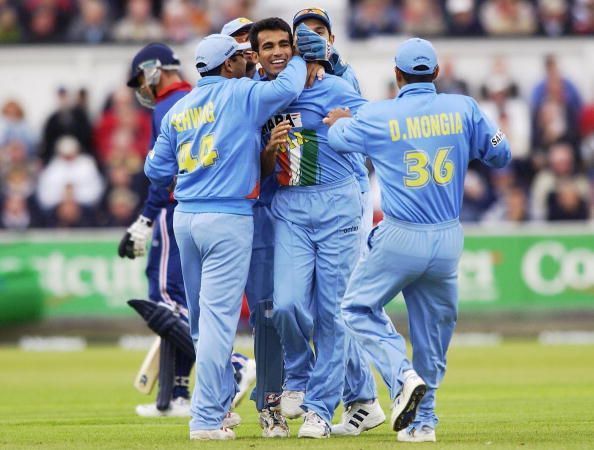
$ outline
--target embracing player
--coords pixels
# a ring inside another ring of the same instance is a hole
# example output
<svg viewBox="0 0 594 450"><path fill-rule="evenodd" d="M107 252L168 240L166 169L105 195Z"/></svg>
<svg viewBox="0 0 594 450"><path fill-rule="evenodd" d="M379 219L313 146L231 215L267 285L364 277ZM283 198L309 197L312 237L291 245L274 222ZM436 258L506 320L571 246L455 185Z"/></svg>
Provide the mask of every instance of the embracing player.
<svg viewBox="0 0 594 450"><path fill-rule="evenodd" d="M148 297L155 305L137 303L143 308L152 308L152 312L165 320L172 312L182 320L187 321L188 314L179 251L173 232L173 212L177 203L168 189L151 184L140 216L128 229L120 244L118 252L121 257L135 258L145 256L148 242L150 242L146 272L149 290ZM139 50L132 60L130 78L126 84L135 90L136 97L143 106L153 110L151 148L156 140L162 119L173 105L191 91L192 86L182 79L180 61L171 48L162 43L152 43ZM156 403L136 406L137 415L148 417L173 416L190 417L189 390L189 376L195 358L164 338L161 343L159 390ZM244 355L235 354L234 359L237 376L241 389L235 402L246 392L255 375L251 369L251 362ZM229 412L225 424L230 427L236 426L240 420L237 414ZM182 331L187 329L186 324L179 324ZM168 376L173 371L173 377Z"/></svg>
<svg viewBox="0 0 594 450"><path fill-rule="evenodd" d="M349 277L359 255L361 212L360 186L355 177L351 159L335 153L328 147L326 137L327 130L321 122L327 111L338 105L356 110L366 102L349 84L338 77L328 75L308 88L289 106L277 112L271 110L271 117L262 130L265 140L279 130L284 130L284 142L280 147L268 145L263 156L263 167L276 167L276 179L280 186L272 201L272 211L275 221L273 319L283 344L285 368L284 391L281 400L281 410L286 417L294 418L306 411L305 420L299 431L298 437L329 438L331 419L341 396L344 377L344 333L338 309ZM255 23L250 32L250 40L268 80L274 80L293 55L293 37L291 27L281 19L271 18ZM308 344L312 338L316 349L315 355Z"/></svg>
<svg viewBox="0 0 594 450"><path fill-rule="evenodd" d="M345 410L340 424L332 426L332 435L356 435L381 425L385 420L385 415L377 398L377 390L372 372L358 344L347 335L345 345L345 381L342 399ZM353 69L339 55L334 45L335 37L332 33L331 19L326 11L320 8L306 8L296 13L293 19L293 27L300 50L313 56L322 58L331 46L329 73L339 76L350 84L360 95L360 87ZM368 170L365 165L365 156L360 153L351 153L346 155L351 159L360 186L363 210L361 219L360 238L361 257L368 252L367 239L373 224L373 206L369 190ZM308 29L298 26L303 23Z"/></svg>
<svg viewBox="0 0 594 450"><path fill-rule="evenodd" d="M459 220L465 175L469 161L476 159L491 167L498 168L505 166L511 158L509 144L503 133L489 121L472 98L459 95L437 94L433 81L439 74L436 52L430 42L414 37L399 46L395 60L396 78L400 91L396 99L370 103L361 108L352 119L349 111L334 110L325 121L331 126L328 137L331 146L340 153L363 150L371 159L377 172L382 194L383 221L373 231L369 240L370 252L360 260L350 280L342 307L342 312L348 332L361 344L388 386L393 403L391 423L400 441L413 442L436 441L435 430L438 420L435 411L435 393L445 373L447 351L457 319L457 269L463 246L463 232ZM402 291L407 306L413 355L412 363L407 359L404 339L394 328L383 307Z"/></svg>
<svg viewBox="0 0 594 450"><path fill-rule="evenodd" d="M230 36L215 34L202 40L196 48L196 66L202 77L195 89L175 105L163 119L160 134L145 163L145 172L152 182L160 186L168 186L177 175L175 194L178 201L174 216L175 234L180 250L190 315L190 326L197 353L196 384L192 401L192 418L190 422L190 439L233 439L236 435L224 426L224 418L235 392L230 356L239 316L242 293L247 279L253 240L253 205L259 193L260 177L259 169L260 137L255 133L265 122L270 110L283 109L296 98L305 85L306 66L301 58L294 58L275 82L257 82L245 78L246 61L243 52L250 44L239 44Z"/></svg>

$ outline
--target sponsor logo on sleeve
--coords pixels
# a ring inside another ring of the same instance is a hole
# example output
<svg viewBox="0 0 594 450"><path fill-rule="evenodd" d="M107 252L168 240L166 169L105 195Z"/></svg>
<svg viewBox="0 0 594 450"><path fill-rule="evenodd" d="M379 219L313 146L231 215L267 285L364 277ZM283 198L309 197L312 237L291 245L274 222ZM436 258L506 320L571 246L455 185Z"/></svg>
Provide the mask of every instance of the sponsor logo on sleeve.
<svg viewBox="0 0 594 450"><path fill-rule="evenodd" d="M505 135L501 129L498 129L497 133L491 138L491 143L493 147L495 147L501 143L505 137Z"/></svg>

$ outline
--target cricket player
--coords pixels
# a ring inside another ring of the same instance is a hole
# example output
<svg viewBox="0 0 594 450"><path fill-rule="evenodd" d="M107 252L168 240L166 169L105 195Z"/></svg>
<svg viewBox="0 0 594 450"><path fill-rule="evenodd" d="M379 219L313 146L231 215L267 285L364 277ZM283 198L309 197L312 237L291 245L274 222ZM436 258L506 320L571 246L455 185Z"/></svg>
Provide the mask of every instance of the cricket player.
<svg viewBox="0 0 594 450"><path fill-rule="evenodd" d="M190 422L190 439L234 439L234 432L223 427L223 419L237 390L230 358L240 312L241 300L249 268L253 234L253 204L259 193L259 166L260 138L256 133L266 122L270 112L286 108L301 92L305 84L306 66L301 57L292 58L275 82L255 82L245 77L246 63L243 52L250 44L239 44L230 36L215 34L203 39L196 48L196 66L202 78L191 92L175 104L163 119L159 136L145 163L145 173L156 186L169 186L177 176L174 194L178 202L174 215L174 230L180 252L190 319L190 327L196 351L196 383L192 399L192 418Z"/></svg>
<svg viewBox="0 0 594 450"><path fill-rule="evenodd" d="M147 243L152 240L148 258L146 272L149 290L148 296L152 301L165 303L187 316L187 309L178 248L173 235L173 213L175 202L166 188L158 188L151 185L140 216L128 229L119 247L119 256L132 258L145 256ZM179 71L181 66L179 60L170 47L159 43L152 43L141 49L134 57L132 63L131 76L127 83L128 87L135 89L136 97L143 106L153 109L151 147L155 142L162 119L171 106L191 90L191 85L182 79ZM170 416L189 416L189 375L194 362L179 350L176 350L170 363L175 365L175 380L171 404L166 398L165 409L159 409L161 402L136 406L137 415L147 417Z"/></svg>
<svg viewBox="0 0 594 450"><path fill-rule="evenodd" d="M298 437L329 438L331 418L340 399L344 378L344 333L338 307L359 254L359 232L362 210L359 185L355 177L351 159L335 153L328 146L326 136L327 130L321 121L327 112L338 105L356 110L366 102L348 83L335 76L327 75L323 80L315 82L310 89L305 89L296 101L284 109L273 111L262 132L266 141L276 125L286 129L285 143L280 149L267 147L266 155L276 164L276 179L280 186L272 201L272 212L275 217L273 319L283 345L285 369L284 391L281 400L281 410L288 418L294 418L306 411L305 420L298 433ZM293 40L291 27L281 19L273 18L254 23L250 32L250 41L268 80L275 80L293 55ZM309 344L312 338L316 349L315 356Z"/></svg>
<svg viewBox="0 0 594 450"><path fill-rule="evenodd" d="M384 423L385 415L377 398L377 390L374 378L362 351L355 341L346 336L345 351L346 364L345 369L345 382L342 400L345 410L343 414L341 423L332 426L332 435L358 435L362 432L372 429ZM327 12L320 8L306 8L296 13L293 19L293 29L296 35L300 51L304 54L313 53L316 58L323 56L328 45L333 49L329 59L332 64L329 72L338 76L350 83L357 93L361 94L359 84L353 69L338 54L334 46L335 37L332 33L332 27L330 18ZM360 153L350 153L346 155L352 160L356 176L360 186L363 207L360 232L361 250L362 255L367 252L367 237L371 230L373 222L373 205L369 192L368 170L365 165L365 156ZM301 22L309 28L295 30Z"/></svg>
<svg viewBox="0 0 594 450"><path fill-rule="evenodd" d="M259 414L259 422L262 429L262 436L268 438L283 438L289 436L289 428L286 420L280 412L280 396L282 392L283 376L283 357L280 339L272 321L274 252L274 221L271 210L271 200L278 186L273 176L268 176L261 180L260 195L253 208L254 234L249 271L245 290L250 312L250 324L254 332L254 351L256 362L256 389L251 393ZM251 20L244 18L237 18L224 25L221 33L232 37L239 43L249 42L249 32L253 24ZM259 81L264 75L256 70L257 53L246 50L246 76Z"/></svg>
<svg viewBox="0 0 594 450"><path fill-rule="evenodd" d="M151 184L140 216L128 229L120 244L118 251L120 256L132 258L145 256L147 244L151 240L146 272L149 288L149 299L177 311L183 320L187 320L188 315L178 246L175 240L173 230L173 211L177 203L167 188L160 188ZM180 71L181 65L177 56L169 46L159 43L151 43L140 50L133 59L130 78L127 83L128 87L135 89L135 95L142 105L153 110L151 148L155 143L163 117L174 104L192 90L192 86L181 78ZM178 348L160 360L175 366L175 376L171 399L157 397L157 403L136 406L137 415L147 417L156 417L167 416L190 417L189 387L189 374L195 361ZM239 353L235 353L232 358L239 387L234 403L238 403L247 391L255 378L254 361ZM229 412L225 419L225 425L231 428L239 424L241 419L237 413ZM160 382L168 384L168 380L160 378ZM164 344L160 349L164 352Z"/></svg>
<svg viewBox="0 0 594 450"><path fill-rule="evenodd" d="M342 306L342 312L348 332L360 343L381 374L394 400L391 421L400 441L413 442L435 441L435 427L438 421L435 411L435 392L445 373L447 351L457 318L457 268L463 245L463 232L458 218L462 201L464 180L469 161L477 159L490 167L499 168L506 165L511 157L507 138L485 116L472 98L459 95L437 94L433 83L439 72L437 56L431 42L415 37L400 45L395 58L395 74L400 91L396 99L371 103L361 108L352 119L348 110L332 111L324 122L331 126L328 137L330 145L340 154L364 149L376 168L382 195L383 222L371 232L368 242L371 252L360 260L351 278ZM383 307L402 291L407 305L413 356L412 364L407 358L404 339L394 328Z"/></svg>

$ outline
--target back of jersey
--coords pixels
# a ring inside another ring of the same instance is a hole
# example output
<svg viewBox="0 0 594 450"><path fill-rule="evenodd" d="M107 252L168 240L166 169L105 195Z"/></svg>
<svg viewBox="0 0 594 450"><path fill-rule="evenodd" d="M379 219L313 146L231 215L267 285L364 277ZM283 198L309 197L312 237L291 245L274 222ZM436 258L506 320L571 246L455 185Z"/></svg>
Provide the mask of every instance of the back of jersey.
<svg viewBox="0 0 594 450"><path fill-rule="evenodd" d="M502 167L509 159L509 148L504 136L480 111L475 101L469 97L436 93L433 83L415 83L404 87L396 99L367 105L356 119L362 131L367 133L365 144L377 173L382 194L382 208L386 214L405 222L435 224L457 219L461 208L465 174L470 160L479 159L492 167Z"/></svg>

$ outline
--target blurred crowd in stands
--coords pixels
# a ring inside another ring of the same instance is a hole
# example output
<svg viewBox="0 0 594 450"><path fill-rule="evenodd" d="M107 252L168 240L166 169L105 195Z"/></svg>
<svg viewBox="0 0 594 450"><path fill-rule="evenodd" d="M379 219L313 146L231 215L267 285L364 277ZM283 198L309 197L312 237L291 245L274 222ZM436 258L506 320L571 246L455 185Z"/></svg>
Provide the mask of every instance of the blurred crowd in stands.
<svg viewBox="0 0 594 450"><path fill-rule="evenodd" d="M47 118L40 136L32 130L23 105L11 98L0 98L0 228L18 230L43 227L86 227L129 226L138 214L147 186L143 165L150 139L150 112L138 105L131 90L123 86L111 94L98 118L89 113L87 91L61 88L56 92L55 111ZM513 163L504 170L490 170L479 164L472 163L466 180L462 216L464 222L506 222L583 220L594 218L594 103L586 103L575 85L563 74L554 57L549 55L544 62L547 75L529 92L520 92L517 83L509 74L505 59L495 59L488 78L477 92L469 92L468 84L455 73L453 61L444 58L440 63L441 73L437 81L438 91L473 95L488 114L501 126L512 143ZM0 42L53 42L68 41L84 43L166 41L180 43L221 28L222 24L235 17L250 16L256 0L218 0L214 2L191 0L0 0ZM350 0L349 29L355 39L385 33L464 36L479 35L580 35L594 32L594 0ZM386 96L393 98L397 90L392 83ZM379 201L375 198L379 217Z"/></svg>
<svg viewBox="0 0 594 450"><path fill-rule="evenodd" d="M0 43L44 43L67 42L94 44L108 42L141 42L163 40L173 43L182 43L220 29L225 22L237 17L251 17L256 0L0 0ZM347 12L349 36L356 39L382 34L404 33L426 36L561 36L594 34L594 0L348 0L351 9Z"/></svg>
<svg viewBox="0 0 594 450"><path fill-rule="evenodd" d="M402 33L427 36L451 36L455 37L474 36L548 36L555 37L571 35L586 35L594 33L594 0L350 0L352 12L349 16L349 32L352 38L364 38L380 34Z"/></svg>
<svg viewBox="0 0 594 450"><path fill-rule="evenodd" d="M15 230L42 227L86 227L127 226L136 218L148 184L143 173L143 164L150 138L150 112L138 105L132 91L123 86L110 95L99 117L90 117L87 106L87 93L83 90L76 92L62 88L57 91L55 111L47 118L40 138L33 135L22 105L11 99L0 99L0 227ZM546 77L523 96L508 72L505 59L495 59L489 76L478 92L468 92L467 83L455 74L453 61L445 59L441 63L441 74L437 81L438 92L473 94L487 113L501 125L511 142L513 161L507 169L490 170L480 164L472 163L466 180L462 216L464 222L508 222L582 220L593 218L594 178L594 104L585 104L574 84L564 76L552 55L545 59ZM395 87L391 84L388 96L395 96Z"/></svg>
<svg viewBox="0 0 594 450"><path fill-rule="evenodd" d="M252 6L256 0L219 0L215 2L204 0L0 0L0 43L46 43L67 42L93 44L112 42L131 42L164 41L172 43L182 43L207 34L215 30L220 30L223 24L236 17L249 17Z"/></svg>

